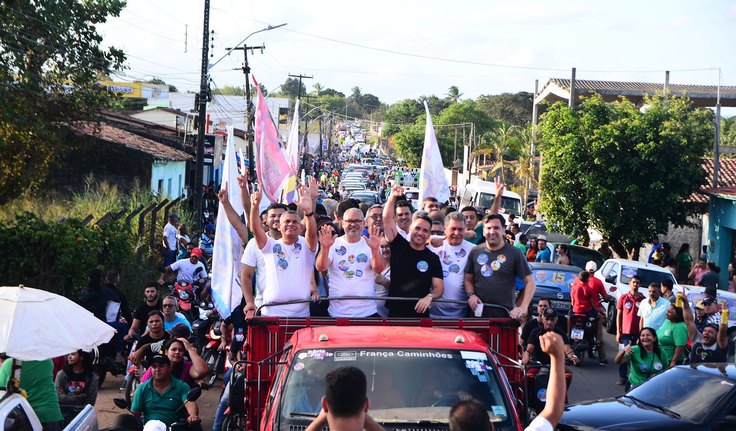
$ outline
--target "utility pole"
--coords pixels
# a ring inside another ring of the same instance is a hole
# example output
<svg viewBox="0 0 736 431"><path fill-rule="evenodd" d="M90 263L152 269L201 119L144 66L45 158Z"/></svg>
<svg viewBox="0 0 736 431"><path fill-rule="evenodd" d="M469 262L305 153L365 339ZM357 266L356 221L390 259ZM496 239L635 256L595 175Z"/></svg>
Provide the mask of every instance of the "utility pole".
<svg viewBox="0 0 736 431"><path fill-rule="evenodd" d="M237 50L243 50L244 54L244 63L243 72L245 76L246 113L246 130L247 152L249 167L249 176L251 182L255 181L254 156L254 150L253 146L254 138L254 132L253 128L254 118L254 113L252 107L252 101L249 76L250 72L250 69L248 61L248 49L253 53L255 49L260 49L261 54L265 48L265 45L255 46L248 46L244 44L243 47L227 48L228 51Z"/></svg>
<svg viewBox="0 0 736 431"><path fill-rule="evenodd" d="M200 91L198 97L198 132L196 156L194 183L193 191L194 195L194 212L198 225L202 220L202 196L201 188L203 181L203 158L206 123L206 108L208 96L208 83L209 79L208 74L209 36L210 0L204 0L204 6L203 29L203 41L202 46Z"/></svg>
<svg viewBox="0 0 736 431"><path fill-rule="evenodd" d="M305 124L305 128L303 138L303 151L304 151L302 159L302 169L304 169L306 164L307 153L308 147L308 141L307 137L308 133L308 118L306 114L304 118ZM288 77L299 78L299 82L297 95L297 99L300 100L301 98L302 83L302 79L311 79L314 77L300 74L298 75L288 74ZM305 97L306 95L306 88L305 90Z"/></svg>

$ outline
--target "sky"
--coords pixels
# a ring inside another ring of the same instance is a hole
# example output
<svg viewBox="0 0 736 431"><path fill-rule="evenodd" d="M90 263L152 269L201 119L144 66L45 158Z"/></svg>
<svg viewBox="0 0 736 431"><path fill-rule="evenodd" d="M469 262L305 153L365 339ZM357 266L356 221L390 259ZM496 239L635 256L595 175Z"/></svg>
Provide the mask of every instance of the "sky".
<svg viewBox="0 0 736 431"><path fill-rule="evenodd" d="M446 96L449 86L457 86L464 98L518 91L533 92L536 79L540 90L550 77L569 78L572 66L577 68L577 79L663 82L666 70L670 70L670 83L718 85L720 71L722 85L736 85L736 57L733 44L736 39L736 0L643 0L583 1L577 0L515 1L477 0L449 1L366 1L211 0L210 30L214 30L211 64L253 32L287 22L287 26L253 35L245 42L249 45L266 45L266 50L248 55L252 73L269 91L277 88L291 73L314 76L304 82L310 92L314 83L349 94L355 86L387 103L427 95ZM129 0L121 15L98 27L105 45L124 49L129 69L112 78L122 81L147 80L155 76L183 91L199 91L204 0ZM209 69L213 87L243 86L243 51L236 51Z"/></svg>

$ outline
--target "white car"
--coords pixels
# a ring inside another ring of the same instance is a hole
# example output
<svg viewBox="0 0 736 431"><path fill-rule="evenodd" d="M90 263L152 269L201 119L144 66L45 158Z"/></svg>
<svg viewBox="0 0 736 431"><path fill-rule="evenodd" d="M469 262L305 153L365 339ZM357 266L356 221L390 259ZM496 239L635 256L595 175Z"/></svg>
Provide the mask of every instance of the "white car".
<svg viewBox="0 0 736 431"><path fill-rule="evenodd" d="M622 259L608 259L603 264L595 273L595 277L601 280L607 292L614 297L616 301L629 290L629 282L635 274L642 280L638 291L648 298L648 286L652 283L659 283L667 279L672 281L674 290L680 289L675 278L670 271L657 265L630 260ZM609 321L607 327L609 333L616 333L616 316L617 312L615 304L608 304L607 309L607 316Z"/></svg>

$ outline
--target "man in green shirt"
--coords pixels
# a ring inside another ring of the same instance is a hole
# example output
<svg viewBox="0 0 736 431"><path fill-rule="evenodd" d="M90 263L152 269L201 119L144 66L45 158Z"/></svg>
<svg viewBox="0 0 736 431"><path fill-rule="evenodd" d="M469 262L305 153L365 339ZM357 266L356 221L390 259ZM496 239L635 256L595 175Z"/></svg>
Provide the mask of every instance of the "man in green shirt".
<svg viewBox="0 0 736 431"><path fill-rule="evenodd" d="M63 429L63 417L59 406L58 397L54 384L53 363L51 359L39 361L23 361L21 367L20 388L26 391L27 399L43 426L44 431L55 431ZM12 374L12 358L7 358L0 367L0 387L5 388Z"/></svg>
<svg viewBox="0 0 736 431"><path fill-rule="evenodd" d="M186 402L189 389L187 384L171 376L171 364L168 357L161 355L157 355L150 360L153 377L140 385L136 391L131 408L131 413L139 418L143 415L145 422L152 420L159 420L169 426L179 419L178 410L183 404L188 414L187 423L191 425L199 424L198 409L196 402Z"/></svg>

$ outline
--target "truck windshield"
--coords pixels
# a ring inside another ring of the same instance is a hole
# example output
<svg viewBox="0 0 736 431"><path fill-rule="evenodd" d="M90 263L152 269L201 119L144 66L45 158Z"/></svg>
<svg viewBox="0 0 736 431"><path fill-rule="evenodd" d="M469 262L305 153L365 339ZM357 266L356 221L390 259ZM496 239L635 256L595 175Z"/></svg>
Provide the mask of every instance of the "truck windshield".
<svg viewBox="0 0 736 431"><path fill-rule="evenodd" d="M281 429L285 430L296 422L308 422L312 419L304 416L318 413L321 407L320 402L325 390L324 378L329 371L342 366L354 366L363 370L367 378L367 395L370 401L369 414L381 424L424 421L447 423L450 408L460 400L473 398L485 405L496 429L513 429L512 407L499 382L501 370L495 369L484 352L435 349L320 349L298 351L293 357L283 392L281 408Z"/></svg>
<svg viewBox="0 0 736 431"><path fill-rule="evenodd" d="M509 214L513 214L517 216L521 215L521 203L519 199L512 197L506 197L502 196L501 201L501 208L503 208L505 213ZM477 206L482 207L486 209L490 209L496 194L486 193L480 193Z"/></svg>

